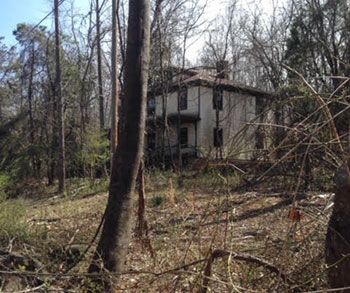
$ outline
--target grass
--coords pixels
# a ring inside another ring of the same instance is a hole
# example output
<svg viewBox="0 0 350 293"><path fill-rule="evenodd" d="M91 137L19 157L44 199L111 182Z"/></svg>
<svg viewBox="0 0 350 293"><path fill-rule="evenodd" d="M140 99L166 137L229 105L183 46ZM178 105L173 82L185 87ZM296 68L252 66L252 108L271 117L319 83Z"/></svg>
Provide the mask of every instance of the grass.
<svg viewBox="0 0 350 293"><path fill-rule="evenodd" d="M39 233L37 227L33 228L27 221L27 210L29 206L28 201L21 199L12 200L2 201L0 204L0 242L2 247L5 247L15 240L18 243L33 243L37 241Z"/></svg>

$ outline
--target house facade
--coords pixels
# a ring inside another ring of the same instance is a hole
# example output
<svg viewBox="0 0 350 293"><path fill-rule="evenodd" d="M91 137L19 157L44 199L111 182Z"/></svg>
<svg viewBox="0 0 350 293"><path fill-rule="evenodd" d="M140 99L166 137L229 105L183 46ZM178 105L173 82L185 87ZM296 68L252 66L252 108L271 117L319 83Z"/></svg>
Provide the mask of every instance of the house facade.
<svg viewBox="0 0 350 293"><path fill-rule="evenodd" d="M258 147L262 148L264 143L258 133L257 123L263 119L259 116L263 111L264 106L269 98L269 93L255 88L245 86L228 79L226 75L214 74L206 71L186 70L175 75L169 86L155 89L149 92L148 107L146 145L148 156L156 158L162 155L178 158L189 156L217 158L231 157L238 159L250 159Z"/></svg>

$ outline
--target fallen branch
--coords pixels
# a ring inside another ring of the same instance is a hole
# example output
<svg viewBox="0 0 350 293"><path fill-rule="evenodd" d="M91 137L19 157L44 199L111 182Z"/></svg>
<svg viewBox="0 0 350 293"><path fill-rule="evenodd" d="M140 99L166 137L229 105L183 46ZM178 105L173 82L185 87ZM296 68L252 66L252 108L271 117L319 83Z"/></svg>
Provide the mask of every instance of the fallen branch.
<svg viewBox="0 0 350 293"><path fill-rule="evenodd" d="M233 253L225 250L215 249L211 254L208 260L204 273L204 277L203 282L199 291L201 293L206 293L207 291L211 273L212 265L215 259L229 256L231 260L238 260L256 264L256 265L261 266L276 274L280 278L284 281L289 284L294 284L294 282L278 268L272 264L267 261L257 257L251 255L245 254L241 254Z"/></svg>

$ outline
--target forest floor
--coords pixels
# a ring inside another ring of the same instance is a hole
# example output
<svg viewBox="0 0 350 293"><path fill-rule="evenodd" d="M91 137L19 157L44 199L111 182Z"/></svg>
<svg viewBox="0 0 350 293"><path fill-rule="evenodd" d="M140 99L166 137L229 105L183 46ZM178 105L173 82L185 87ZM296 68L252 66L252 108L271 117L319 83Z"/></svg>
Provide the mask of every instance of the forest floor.
<svg viewBox="0 0 350 293"><path fill-rule="evenodd" d="M311 192L295 196L291 193L251 191L239 193L231 191L237 179L210 174L196 178L186 177L180 187L176 183L176 176L170 173L154 172L146 175L146 217L149 229L148 236L134 233L124 273L118 281L118 292L320 292L326 287L326 267L324 263L324 243L328 220L332 207L332 193ZM63 272L78 258L74 253L75 249L81 252L89 245L101 220L107 199L107 193L86 188L85 183L73 183L65 197L55 195L52 191L44 196L6 201L0 204L1 246L0 251L28 256L40 262L42 266L36 280L44 280L44 284L32 282L20 275L3 274L5 270L26 272L29 268L28 262L5 267L0 258L0 292L20 292L30 286L37 286L37 292L61 292L59 288L69 288L69 292L84 292L83 285L89 281L85 274L95 248L96 240L87 254L68 274L56 276L59 272ZM99 182L90 182L90 186L99 184L105 188L107 184ZM135 207L135 220L138 211Z"/></svg>

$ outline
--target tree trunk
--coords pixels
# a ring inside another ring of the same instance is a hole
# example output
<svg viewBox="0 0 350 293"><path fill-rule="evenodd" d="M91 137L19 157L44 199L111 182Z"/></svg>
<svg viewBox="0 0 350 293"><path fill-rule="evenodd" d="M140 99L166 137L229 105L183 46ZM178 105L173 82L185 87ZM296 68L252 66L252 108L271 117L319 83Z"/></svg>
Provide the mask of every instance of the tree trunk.
<svg viewBox="0 0 350 293"><path fill-rule="evenodd" d="M335 178L336 187L333 211L329 221L326 239L326 263L329 267L327 271L328 273L328 279L330 288L335 288L350 287L350 282L349 274L350 270L350 237L349 233L350 225L350 220L349 216L350 212L350 186L346 168L342 167L338 171ZM336 292L350 292L350 289L345 289Z"/></svg>
<svg viewBox="0 0 350 293"><path fill-rule="evenodd" d="M113 162L110 186L109 191L109 197L106 209L105 220L101 236L94 258L94 262L90 265L89 272L100 272L102 268L117 274L122 272L127 252L131 237L132 217L132 212L134 200L134 191L136 178L143 151L144 134L145 126L145 115L149 58L149 15L150 5L149 0L129 0L129 7L128 34L125 75L125 93L126 97L125 108L125 124L124 129L125 135L120 137L117 150L113 158ZM105 291L112 292L113 288L111 281L106 281L104 284ZM100 259L103 263L102 267L96 262Z"/></svg>
<svg viewBox="0 0 350 293"><path fill-rule="evenodd" d="M34 70L35 56L35 52L34 41L32 41L31 44L30 48L31 52L30 59L30 68L28 86L28 90L27 94L29 111L29 117L30 137L30 141L31 145L34 145L34 134L35 130L33 112L33 86ZM31 157L33 172L38 179L39 177L36 168L36 154L32 154L32 159Z"/></svg>
<svg viewBox="0 0 350 293"><path fill-rule="evenodd" d="M118 54L117 47L117 16L118 18L117 9L117 0L112 0L112 50L111 54L112 72L112 90L111 115L112 119L111 120L111 147L112 159L116 149L118 141L118 86L117 63L117 58Z"/></svg>
<svg viewBox="0 0 350 293"><path fill-rule="evenodd" d="M58 107L58 131L59 145L58 168L58 179L59 183L58 190L59 193L63 193L65 184L65 153L64 146L65 148L64 125L64 121L63 98L61 88L61 77L60 54L60 43L59 20L59 8L58 0L54 0L55 27L55 46L56 68L55 91Z"/></svg>
<svg viewBox="0 0 350 293"><path fill-rule="evenodd" d="M101 50L101 45L100 24L100 13L99 0L96 0L96 33L97 53L97 61L98 81L98 87L99 107L99 112L100 126L102 132L104 128L104 101L103 92L102 75L102 71Z"/></svg>

